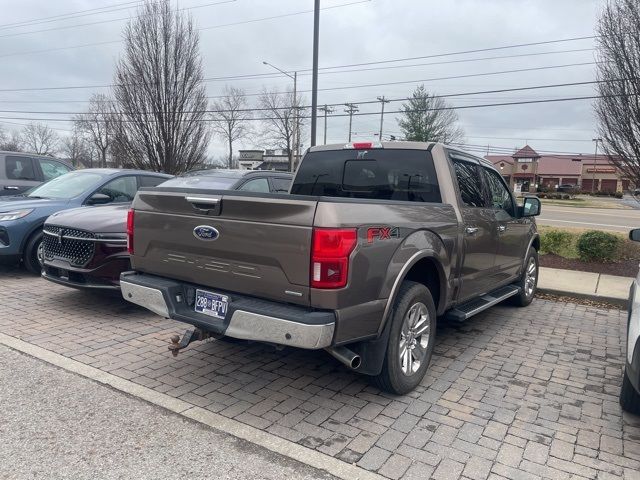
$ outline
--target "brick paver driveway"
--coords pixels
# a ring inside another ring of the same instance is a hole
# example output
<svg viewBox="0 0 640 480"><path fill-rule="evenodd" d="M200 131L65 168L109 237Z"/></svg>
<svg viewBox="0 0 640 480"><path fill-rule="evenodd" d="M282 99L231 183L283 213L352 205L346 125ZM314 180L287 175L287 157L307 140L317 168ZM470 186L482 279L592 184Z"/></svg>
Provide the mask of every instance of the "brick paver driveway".
<svg viewBox="0 0 640 480"><path fill-rule="evenodd" d="M430 370L421 387L406 397L392 397L372 388L363 377L353 374L324 352L310 352L288 349L281 351L259 344L212 342L192 346L174 359L167 349L169 335L183 331L187 326L157 317L114 296L76 291L35 278L15 269L1 269L0 274L0 331L130 380L392 478L534 478L640 478L640 418L622 414L617 401L623 364L626 312L537 299L526 309L499 306L461 326L441 325Z"/></svg>

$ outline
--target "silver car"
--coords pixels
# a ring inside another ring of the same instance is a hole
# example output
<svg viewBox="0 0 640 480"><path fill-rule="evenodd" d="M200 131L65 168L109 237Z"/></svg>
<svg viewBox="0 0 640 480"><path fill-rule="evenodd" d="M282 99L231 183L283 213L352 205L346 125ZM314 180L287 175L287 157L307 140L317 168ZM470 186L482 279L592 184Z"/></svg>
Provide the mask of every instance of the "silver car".
<svg viewBox="0 0 640 480"><path fill-rule="evenodd" d="M15 152L0 151L0 196L19 195L36 186L73 170L71 166L60 160L49 157L39 155Z"/></svg>
<svg viewBox="0 0 640 480"><path fill-rule="evenodd" d="M625 369L622 387L620 395L620 403L623 409L631 413L640 414L640 288L640 272L631 286L628 313L627 343ZM629 238L634 241L640 241L640 229L635 229L630 232Z"/></svg>

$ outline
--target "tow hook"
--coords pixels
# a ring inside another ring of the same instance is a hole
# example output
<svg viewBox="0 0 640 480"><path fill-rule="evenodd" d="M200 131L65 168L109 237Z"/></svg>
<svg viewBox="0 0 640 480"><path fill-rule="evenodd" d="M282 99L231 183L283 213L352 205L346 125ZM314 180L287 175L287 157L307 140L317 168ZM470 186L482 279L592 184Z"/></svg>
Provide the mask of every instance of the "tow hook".
<svg viewBox="0 0 640 480"><path fill-rule="evenodd" d="M210 337L209 333L196 328L197 329L190 329L185 332L181 339L179 335L174 335L170 338L171 343L168 347L174 357L177 357L178 353L183 349L187 347L191 342L196 341L201 341L206 339Z"/></svg>

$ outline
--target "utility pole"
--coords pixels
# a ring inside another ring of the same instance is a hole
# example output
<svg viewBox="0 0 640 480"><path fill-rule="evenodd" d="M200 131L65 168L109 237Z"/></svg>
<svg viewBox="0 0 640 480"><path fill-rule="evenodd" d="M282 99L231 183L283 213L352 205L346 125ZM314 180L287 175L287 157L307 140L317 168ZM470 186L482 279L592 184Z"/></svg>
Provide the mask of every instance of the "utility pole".
<svg viewBox="0 0 640 480"><path fill-rule="evenodd" d="M592 170L592 187L591 192L593 195L595 188L595 173L597 169L598 142L602 142L602 138L595 138L591 140L595 142L595 147L594 164Z"/></svg>
<svg viewBox="0 0 640 480"><path fill-rule="evenodd" d="M376 99L380 101L382 106L381 111L380 126L379 135L380 141L382 141L383 129L383 122L384 116L385 104L390 102L390 100L386 100L385 96L380 97L379 95Z"/></svg>
<svg viewBox="0 0 640 480"><path fill-rule="evenodd" d="M352 120L353 114L359 110L359 109L355 104L351 103L347 103L343 104L347 107L344 111L349 114L349 130L348 141L351 142L352 128Z"/></svg>
<svg viewBox="0 0 640 480"><path fill-rule="evenodd" d="M333 113L334 109L325 104L323 107L319 107L319 111L320 110L324 112L324 140L323 142L326 146L327 142L327 114L329 114Z"/></svg>
<svg viewBox="0 0 640 480"><path fill-rule="evenodd" d="M316 145L317 104L318 80L318 59L319 37L320 0L315 0L314 5L314 21L313 44L312 84L312 96L311 119L311 139L310 143L312 147Z"/></svg>

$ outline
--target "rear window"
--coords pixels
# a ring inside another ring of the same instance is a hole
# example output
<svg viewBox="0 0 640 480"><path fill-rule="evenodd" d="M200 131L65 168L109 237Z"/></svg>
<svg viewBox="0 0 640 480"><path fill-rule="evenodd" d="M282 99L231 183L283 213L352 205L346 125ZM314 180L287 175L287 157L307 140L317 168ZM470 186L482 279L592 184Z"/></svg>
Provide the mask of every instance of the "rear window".
<svg viewBox="0 0 640 480"><path fill-rule="evenodd" d="M431 154L426 151L414 150L374 149L372 150L342 150L313 152L306 155L300 166L291 189L292 194L320 196L379 199L418 202L442 202Z"/></svg>
<svg viewBox="0 0 640 480"><path fill-rule="evenodd" d="M201 175L201 176L178 177L168 180L160 185L163 187L175 187L199 189L226 190L232 188L237 183L239 179L230 177L214 176Z"/></svg>

